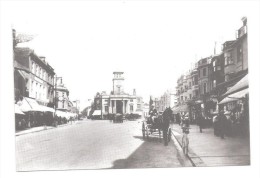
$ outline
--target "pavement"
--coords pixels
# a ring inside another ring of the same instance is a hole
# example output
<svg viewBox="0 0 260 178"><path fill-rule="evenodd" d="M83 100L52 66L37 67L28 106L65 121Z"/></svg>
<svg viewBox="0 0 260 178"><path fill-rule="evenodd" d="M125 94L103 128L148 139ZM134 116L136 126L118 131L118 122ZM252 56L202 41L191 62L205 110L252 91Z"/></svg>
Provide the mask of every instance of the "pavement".
<svg viewBox="0 0 260 178"><path fill-rule="evenodd" d="M227 136L223 139L214 135L214 131L213 128L205 128L201 134L197 125L191 125L189 137L189 152L188 157L194 166L198 167L213 166L243 166L250 165L250 142L249 137L243 137L239 136L227 137ZM180 146L181 146L182 131L180 125L174 124L170 126L173 130L173 135L177 140Z"/></svg>
<svg viewBox="0 0 260 178"><path fill-rule="evenodd" d="M32 133L37 132L45 131L48 130L57 128L67 126L78 123L80 121L75 121L71 124L70 122L66 124L62 124L57 126L58 127L48 126L44 126L34 127L19 131L16 131L15 136L18 136Z"/></svg>

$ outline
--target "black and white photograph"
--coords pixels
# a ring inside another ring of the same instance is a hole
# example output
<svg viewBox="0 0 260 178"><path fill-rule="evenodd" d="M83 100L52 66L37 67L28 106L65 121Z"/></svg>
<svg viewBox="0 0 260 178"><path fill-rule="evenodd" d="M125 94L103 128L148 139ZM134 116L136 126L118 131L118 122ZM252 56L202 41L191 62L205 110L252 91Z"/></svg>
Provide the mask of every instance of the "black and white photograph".
<svg viewBox="0 0 260 178"><path fill-rule="evenodd" d="M3 3L6 7L1 9L1 23L5 24L3 31L7 32L0 44L4 46L1 58L1 79L6 78L2 74L8 74L5 85L1 84L1 109L9 114L0 118L4 121L1 127L1 133L8 129L9 137L4 138L12 145L0 152L1 156L10 151L12 165L10 169L15 175L33 173L63 171L63 174L80 171L86 175L87 171L118 170L158 170L178 171L177 177L185 175L187 170L189 176L199 176L204 169L213 168L210 178L220 174L218 167L234 169L229 176L238 175L240 171L252 171L258 161L259 151L259 117L255 114L259 105L259 59L259 36L254 34L259 28L259 7L259 1L194 1L123 1L70 1L11 1ZM258 56L251 55L256 49ZM198 175L191 172L200 170ZM6 53L9 58L3 57ZM8 105L8 110L3 107Z"/></svg>

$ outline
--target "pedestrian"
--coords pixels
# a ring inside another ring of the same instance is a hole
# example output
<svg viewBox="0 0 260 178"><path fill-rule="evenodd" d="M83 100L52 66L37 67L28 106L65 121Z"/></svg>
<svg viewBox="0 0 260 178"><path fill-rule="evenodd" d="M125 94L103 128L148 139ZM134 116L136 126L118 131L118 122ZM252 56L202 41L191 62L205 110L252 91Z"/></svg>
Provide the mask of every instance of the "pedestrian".
<svg viewBox="0 0 260 178"><path fill-rule="evenodd" d="M204 117L202 113L200 113L198 117L198 126L199 124L200 133L202 133L203 125L204 121Z"/></svg>
<svg viewBox="0 0 260 178"><path fill-rule="evenodd" d="M225 131L225 124L227 119L225 115L223 110L221 110L218 117L219 117L219 128L220 136L223 140L224 139Z"/></svg>
<svg viewBox="0 0 260 178"><path fill-rule="evenodd" d="M218 134L218 123L219 119L217 113L213 113L213 121L214 135L217 136L218 136L219 132Z"/></svg>

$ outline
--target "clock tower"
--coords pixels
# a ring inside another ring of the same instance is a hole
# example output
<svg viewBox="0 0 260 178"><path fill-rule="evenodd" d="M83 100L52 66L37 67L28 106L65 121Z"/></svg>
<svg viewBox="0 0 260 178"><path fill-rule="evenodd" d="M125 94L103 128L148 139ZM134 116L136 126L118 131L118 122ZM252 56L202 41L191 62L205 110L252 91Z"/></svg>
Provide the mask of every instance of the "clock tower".
<svg viewBox="0 0 260 178"><path fill-rule="evenodd" d="M112 78L113 84L113 94L115 95L119 95L124 93L124 82L123 73L125 72L121 72L117 71L118 72L113 72L114 76L113 80Z"/></svg>

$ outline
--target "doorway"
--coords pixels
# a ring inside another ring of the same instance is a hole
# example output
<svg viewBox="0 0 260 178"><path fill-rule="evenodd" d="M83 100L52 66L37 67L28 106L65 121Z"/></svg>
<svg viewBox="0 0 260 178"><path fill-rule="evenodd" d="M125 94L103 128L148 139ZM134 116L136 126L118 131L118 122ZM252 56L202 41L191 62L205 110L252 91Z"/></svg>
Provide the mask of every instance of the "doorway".
<svg viewBox="0 0 260 178"><path fill-rule="evenodd" d="M123 102L121 101L116 101L116 113L124 114L123 113Z"/></svg>

